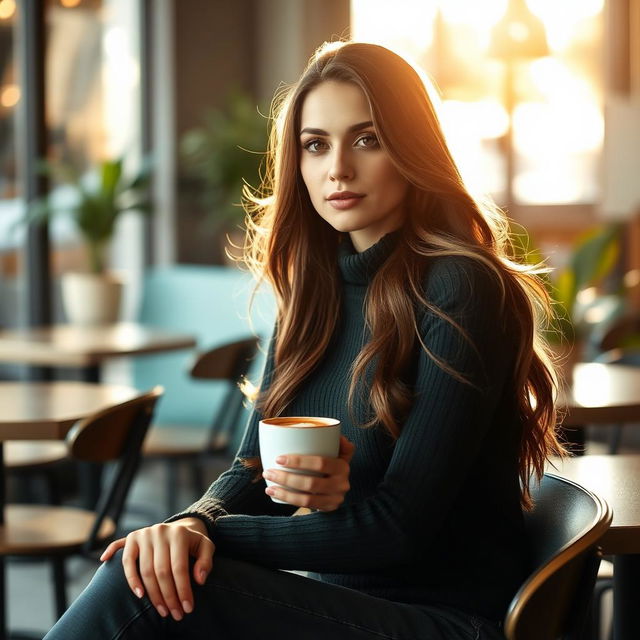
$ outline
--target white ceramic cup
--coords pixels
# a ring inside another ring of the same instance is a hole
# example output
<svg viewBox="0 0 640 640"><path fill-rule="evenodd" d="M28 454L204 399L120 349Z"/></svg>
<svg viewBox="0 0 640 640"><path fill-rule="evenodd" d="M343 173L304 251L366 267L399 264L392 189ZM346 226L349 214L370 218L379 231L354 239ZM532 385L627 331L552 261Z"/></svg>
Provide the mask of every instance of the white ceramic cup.
<svg viewBox="0 0 640 640"><path fill-rule="evenodd" d="M290 454L315 455L327 457L338 457L340 440L340 421L332 418L316 417L278 417L261 420L259 424L259 443L263 470L272 469L283 469L289 472L310 475L317 475L312 472L289 469L281 465L276 464L275 460L279 455ZM278 486L275 482L266 480L267 486ZM285 504L284 501L271 497L274 502Z"/></svg>

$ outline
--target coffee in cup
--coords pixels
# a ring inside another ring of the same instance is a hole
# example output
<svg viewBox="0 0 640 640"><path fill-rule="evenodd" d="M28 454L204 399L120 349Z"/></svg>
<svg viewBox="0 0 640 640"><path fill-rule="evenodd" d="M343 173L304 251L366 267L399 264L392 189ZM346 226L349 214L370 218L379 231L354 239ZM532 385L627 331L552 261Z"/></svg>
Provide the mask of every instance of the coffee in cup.
<svg viewBox="0 0 640 640"><path fill-rule="evenodd" d="M289 469L274 462L278 456L289 454L316 455L326 457L338 457L340 441L340 421L332 418L316 417L275 417L261 420L259 424L259 441L261 462L264 470L271 469L282 469L292 473L307 475L321 475L314 472L295 469ZM278 486L275 482L266 480L267 486ZM280 500L272 497L273 502L284 503Z"/></svg>

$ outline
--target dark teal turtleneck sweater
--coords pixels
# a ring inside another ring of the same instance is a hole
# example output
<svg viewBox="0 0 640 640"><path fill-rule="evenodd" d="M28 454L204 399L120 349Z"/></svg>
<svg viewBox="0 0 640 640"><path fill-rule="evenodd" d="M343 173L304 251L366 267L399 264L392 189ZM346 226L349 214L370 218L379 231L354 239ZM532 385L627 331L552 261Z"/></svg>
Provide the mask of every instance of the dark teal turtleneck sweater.
<svg viewBox="0 0 640 640"><path fill-rule="evenodd" d="M468 258L435 258L428 266L425 284L425 297L461 325L475 346L471 346L451 324L428 312L418 313L420 333L426 347L474 381L466 385L445 372L417 344L411 375L415 401L395 444L381 427L363 428L353 423L347 405L350 367L368 335L362 312L368 282L399 240L395 233L358 255L347 240L338 261L343 282L341 316L329 351L288 407L285 415L331 416L342 420L342 432L356 445L350 475L351 488L342 506L337 511L290 517L295 508L274 504L264 492L264 481L252 482L253 474L236 461L195 504L171 519L193 515L205 520L218 553L274 568L306 570L327 581L396 601L419 604L443 603L499 621L527 571L517 463L520 428L512 382L515 331L513 323L501 313L499 285L488 271ZM258 457L258 411L253 411L237 458ZM262 384L269 385L273 363L270 350ZM355 407L357 419L364 422L362 408Z"/></svg>

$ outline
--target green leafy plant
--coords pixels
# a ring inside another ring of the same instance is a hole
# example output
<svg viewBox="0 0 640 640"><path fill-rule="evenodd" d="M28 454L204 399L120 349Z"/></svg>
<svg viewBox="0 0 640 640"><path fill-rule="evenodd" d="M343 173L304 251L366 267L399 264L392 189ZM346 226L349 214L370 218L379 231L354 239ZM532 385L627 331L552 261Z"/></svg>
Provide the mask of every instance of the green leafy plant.
<svg viewBox="0 0 640 640"><path fill-rule="evenodd" d="M72 195L68 204L59 204L51 193L44 198L32 202L27 209L26 222L41 222L60 215L70 217L83 240L87 250L90 270L94 273L104 273L106 269L107 251L114 234L116 222L122 213L133 210L146 214L151 213L152 207L148 192L152 164L147 160L143 162L140 170L131 178L125 177L123 170L123 158L103 161L92 171L84 175L74 166L67 163L42 161L40 170L54 179L55 183L69 187Z"/></svg>
<svg viewBox="0 0 640 640"><path fill-rule="evenodd" d="M187 173L196 179L202 203L210 214L209 218L217 228L227 228L243 223L244 211L241 204L244 183L256 187L260 180L260 167L267 144L267 119L260 114L255 102L247 94L238 90L232 90L221 108L209 110L203 115L203 125L188 131L181 138L180 149Z"/></svg>
<svg viewBox="0 0 640 640"><path fill-rule="evenodd" d="M555 317L547 335L551 343L571 343L586 338L590 328L586 311L590 305L608 303L608 307L599 314L601 321L606 321L621 311L624 305L624 285L616 270L620 260L623 226L619 223L608 223L589 230L579 237L572 249L570 257L566 265L553 274L544 274L543 278L550 296L555 304ZM522 261L539 264L544 260L539 249L535 247L530 237L524 228L517 225L512 228L511 234L515 257ZM593 287L598 294L591 303L581 302L581 293Z"/></svg>

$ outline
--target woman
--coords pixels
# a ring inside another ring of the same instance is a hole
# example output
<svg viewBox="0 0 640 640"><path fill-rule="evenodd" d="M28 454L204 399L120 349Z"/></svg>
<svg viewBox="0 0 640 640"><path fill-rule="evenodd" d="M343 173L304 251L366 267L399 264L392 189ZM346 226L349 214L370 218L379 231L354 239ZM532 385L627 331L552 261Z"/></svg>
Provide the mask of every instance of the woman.
<svg viewBox="0 0 640 640"><path fill-rule="evenodd" d="M138 531L109 545L93 582L49 634L48 639L80 637L90 628L92 638L236 638L260 637L454 639L503 637L499 627L509 602L528 571L521 509L530 507L529 476L542 473L546 457L563 451L555 436L554 375L539 335L538 316L549 308L543 285L531 270L508 260L506 224L500 212L471 199L451 158L423 82L405 60L377 45L335 42L320 48L296 85L281 102L271 140L265 199L254 198L248 238L249 262L273 286L278 302L277 327L270 345L260 397L235 462L194 505L165 523ZM284 466L324 471L322 479L268 470L263 475L304 494L268 488L253 466L258 453L257 424L261 416L312 415L340 418L345 436L339 460L289 457ZM276 569L311 571L313 580ZM314 509L306 515L291 517L298 505ZM296 505L275 505L270 495Z"/></svg>

